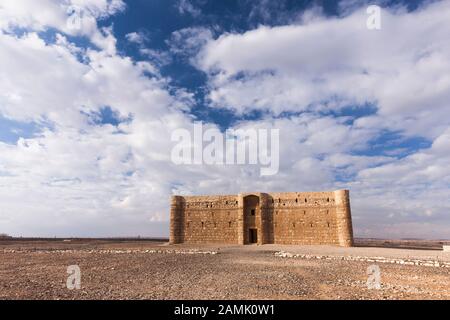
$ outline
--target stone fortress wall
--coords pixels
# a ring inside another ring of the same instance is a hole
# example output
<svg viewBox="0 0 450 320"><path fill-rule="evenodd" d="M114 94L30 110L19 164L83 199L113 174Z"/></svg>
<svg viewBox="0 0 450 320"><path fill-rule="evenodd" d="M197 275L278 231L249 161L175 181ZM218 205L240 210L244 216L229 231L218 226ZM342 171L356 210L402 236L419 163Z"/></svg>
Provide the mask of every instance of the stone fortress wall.
<svg viewBox="0 0 450 320"><path fill-rule="evenodd" d="M280 244L324 244L342 246L353 246L353 236L349 196L349 190L338 190L329 192L299 192L277 193L248 193L236 195L198 196L173 196L171 203L170 226L170 243L211 243L244 244L256 243L261 244L271 243Z"/></svg>

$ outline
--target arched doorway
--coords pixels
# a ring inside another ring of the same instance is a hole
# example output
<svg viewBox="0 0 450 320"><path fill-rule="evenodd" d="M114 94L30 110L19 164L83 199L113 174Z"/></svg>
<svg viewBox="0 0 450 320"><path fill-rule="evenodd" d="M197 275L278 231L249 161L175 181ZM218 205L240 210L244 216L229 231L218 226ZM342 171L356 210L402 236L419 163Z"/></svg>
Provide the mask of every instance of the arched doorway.
<svg viewBox="0 0 450 320"><path fill-rule="evenodd" d="M244 243L247 244L258 243L261 235L258 229L258 223L260 219L260 200L258 196L254 195L249 195L244 197L244 239Z"/></svg>

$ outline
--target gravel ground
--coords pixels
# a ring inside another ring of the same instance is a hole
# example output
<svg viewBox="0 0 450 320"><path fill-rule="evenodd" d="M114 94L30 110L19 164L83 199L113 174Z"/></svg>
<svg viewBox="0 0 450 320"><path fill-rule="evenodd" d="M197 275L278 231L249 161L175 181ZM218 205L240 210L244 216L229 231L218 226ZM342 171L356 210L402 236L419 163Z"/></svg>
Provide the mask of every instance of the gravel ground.
<svg viewBox="0 0 450 320"><path fill-rule="evenodd" d="M95 242L85 243L81 242L0 243L0 299L450 299L450 268L380 263L381 277L381 289L367 289L367 267L375 263L367 261L351 261L340 259L341 255L400 257L434 258L440 261L450 261L449 253L420 250L361 248L347 248L267 245L261 246L169 246L163 243L151 242ZM81 290L69 290L66 286L68 265L79 265L81 272ZM280 251L294 253L299 257L285 257L278 255ZM321 260L313 257L322 253Z"/></svg>

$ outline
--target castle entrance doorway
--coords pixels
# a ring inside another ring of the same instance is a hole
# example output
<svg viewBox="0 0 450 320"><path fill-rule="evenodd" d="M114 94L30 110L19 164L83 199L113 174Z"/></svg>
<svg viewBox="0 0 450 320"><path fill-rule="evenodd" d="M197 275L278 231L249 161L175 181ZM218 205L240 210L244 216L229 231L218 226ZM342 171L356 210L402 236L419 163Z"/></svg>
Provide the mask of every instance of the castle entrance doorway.
<svg viewBox="0 0 450 320"><path fill-rule="evenodd" d="M258 243L258 237L257 230L261 219L260 214L260 200L258 196L254 195L248 195L244 197L244 243L249 244Z"/></svg>
<svg viewBox="0 0 450 320"><path fill-rule="evenodd" d="M250 228L249 231L249 243L253 244L256 243L257 243L257 229L255 228Z"/></svg>

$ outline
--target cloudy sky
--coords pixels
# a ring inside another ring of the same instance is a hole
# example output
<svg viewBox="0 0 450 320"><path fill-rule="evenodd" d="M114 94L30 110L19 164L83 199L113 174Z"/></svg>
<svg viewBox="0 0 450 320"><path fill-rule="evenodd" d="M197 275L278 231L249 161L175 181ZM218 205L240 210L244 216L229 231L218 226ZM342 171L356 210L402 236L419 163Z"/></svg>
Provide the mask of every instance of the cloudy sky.
<svg viewBox="0 0 450 320"><path fill-rule="evenodd" d="M18 236L168 236L169 199L172 194L231 194L248 191L314 191L350 188L355 236L401 238L405 237L450 238L450 1L285 1L129 0L0 0L0 232ZM176 165L171 161L171 133L178 128L191 128L195 120L223 131L228 128L272 128L280 130L280 169L277 175L261 177L256 166ZM366 7L377 3L381 8L381 30L368 30Z"/></svg>

